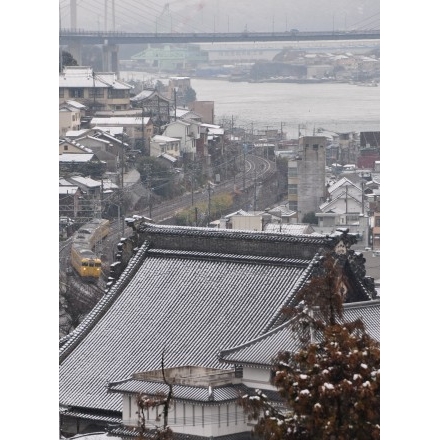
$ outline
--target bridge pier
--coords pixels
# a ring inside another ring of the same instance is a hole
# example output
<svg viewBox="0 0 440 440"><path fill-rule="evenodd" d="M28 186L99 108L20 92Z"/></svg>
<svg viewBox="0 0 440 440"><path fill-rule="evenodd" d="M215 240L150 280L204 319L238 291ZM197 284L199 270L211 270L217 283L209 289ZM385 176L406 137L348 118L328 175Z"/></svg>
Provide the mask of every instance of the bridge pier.
<svg viewBox="0 0 440 440"><path fill-rule="evenodd" d="M102 46L103 54L103 72L112 72L116 73L117 77L119 77L119 70L118 49L119 49L118 45L112 44L105 44Z"/></svg>

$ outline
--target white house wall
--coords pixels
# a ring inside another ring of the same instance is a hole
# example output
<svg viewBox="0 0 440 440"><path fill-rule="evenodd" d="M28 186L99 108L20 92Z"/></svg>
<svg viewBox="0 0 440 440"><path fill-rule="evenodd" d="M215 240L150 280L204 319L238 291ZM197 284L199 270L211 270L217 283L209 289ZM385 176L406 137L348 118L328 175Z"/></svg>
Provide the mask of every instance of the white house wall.
<svg viewBox="0 0 440 440"><path fill-rule="evenodd" d="M249 367L243 366L243 376L242 383L251 388L258 388L271 389L275 390L277 388L270 384L270 369L266 368Z"/></svg>
<svg viewBox="0 0 440 440"><path fill-rule="evenodd" d="M242 432L249 431L250 429L247 423L247 416L244 414L243 409L234 402L219 404L211 404L207 405L179 402L175 402L169 412L168 419L168 425L173 432L208 437L217 437ZM138 426L138 410L135 396L123 395L123 423L127 426ZM162 424L164 419L157 421L157 415L161 413L162 408L145 411L146 427L151 429Z"/></svg>

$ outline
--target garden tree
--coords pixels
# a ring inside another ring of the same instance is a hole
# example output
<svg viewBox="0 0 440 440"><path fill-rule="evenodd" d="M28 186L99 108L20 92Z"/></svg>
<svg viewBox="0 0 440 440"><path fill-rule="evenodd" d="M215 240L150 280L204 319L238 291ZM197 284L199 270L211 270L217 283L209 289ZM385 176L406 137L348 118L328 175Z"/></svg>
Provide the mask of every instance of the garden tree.
<svg viewBox="0 0 440 440"><path fill-rule="evenodd" d="M168 416L171 406L173 394L172 386L166 378L164 367L164 352L162 352L161 363L162 377L163 381L168 387L168 394L158 393L154 395L149 395L145 393L139 393L137 397L137 404L139 409L138 414L139 427L138 428L139 434L136 440L142 440L146 438L153 440L171 440L173 437L173 433L168 424ZM162 425L157 426L155 430L147 429L146 424L145 411L160 407L163 406L162 414L159 412L156 420L158 423L163 415L163 421Z"/></svg>
<svg viewBox="0 0 440 440"><path fill-rule="evenodd" d="M220 217L229 211L233 205L233 195L226 193L211 196L211 200L210 207L208 201L199 202L192 207L182 210L175 215L175 224L182 226L206 226L207 222ZM208 210L210 213L210 217L208 220Z"/></svg>
<svg viewBox="0 0 440 440"><path fill-rule="evenodd" d="M343 322L343 299L345 291L344 280L336 261L328 255L324 261L322 273L312 279L300 293L300 304L294 309L287 310L293 317L292 330L309 336L309 341L298 353L280 351L274 360L274 377L273 382L285 404L284 410L272 404L259 389L254 396L247 395L240 398L239 402L248 414L249 419L258 420L254 433L265 439L278 440L284 439L363 440L374 440L380 438L380 345L365 333L364 327L361 321Z"/></svg>
<svg viewBox="0 0 440 440"><path fill-rule="evenodd" d="M183 104L183 105L187 106L188 104L193 102L196 101L196 93L194 89L190 87L186 89L184 94L182 98Z"/></svg>
<svg viewBox="0 0 440 440"><path fill-rule="evenodd" d="M149 188L153 190L155 194L168 199L181 194L183 190L176 186L174 180L175 175L173 173L169 168L161 163L158 159L147 156L141 156L136 163L136 170L140 173L141 181Z"/></svg>
<svg viewBox="0 0 440 440"><path fill-rule="evenodd" d="M313 212L307 212L303 217L303 223L315 224L316 226L318 223L318 218L317 218L315 213Z"/></svg>
<svg viewBox="0 0 440 440"><path fill-rule="evenodd" d="M59 72L61 72L64 66L77 66L78 64L76 60L73 57L70 52L64 51L62 51L61 55L61 59L59 65Z"/></svg>

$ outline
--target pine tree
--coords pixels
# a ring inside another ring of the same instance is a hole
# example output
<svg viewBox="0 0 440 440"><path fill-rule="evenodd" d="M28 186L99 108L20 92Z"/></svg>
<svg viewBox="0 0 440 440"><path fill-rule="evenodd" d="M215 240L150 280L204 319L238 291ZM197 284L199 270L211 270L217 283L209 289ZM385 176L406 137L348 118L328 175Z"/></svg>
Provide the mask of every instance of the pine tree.
<svg viewBox="0 0 440 440"><path fill-rule="evenodd" d="M380 438L380 348L378 343L367 334L361 321L351 322L343 322L343 307L344 281L336 262L330 256L325 260L323 273L313 279L300 293L302 309L298 307L290 312L295 313L293 331L300 332L305 329L312 338L300 352L280 352L274 360L274 377L273 382L285 404L285 408L281 409L269 400L259 389L254 396L243 396L240 401L250 419L258 420L254 433L265 439L278 440L284 439L355 440L374 440Z"/></svg>

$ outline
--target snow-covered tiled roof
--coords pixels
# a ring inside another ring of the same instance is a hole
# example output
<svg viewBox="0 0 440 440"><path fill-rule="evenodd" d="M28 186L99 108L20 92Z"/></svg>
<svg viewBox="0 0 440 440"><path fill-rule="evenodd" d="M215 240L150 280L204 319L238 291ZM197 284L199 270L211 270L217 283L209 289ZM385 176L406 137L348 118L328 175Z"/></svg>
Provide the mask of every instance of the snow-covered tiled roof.
<svg viewBox="0 0 440 440"><path fill-rule="evenodd" d="M178 159L175 157L171 155L165 153L161 153L158 157L161 157L173 163L177 162Z"/></svg>
<svg viewBox="0 0 440 440"><path fill-rule="evenodd" d="M360 188L352 182L352 181L345 177L343 177L339 179L327 189L330 194L342 186L347 185L352 186L356 188L360 191L361 191L361 188Z"/></svg>
<svg viewBox="0 0 440 440"><path fill-rule="evenodd" d="M127 90L132 89L132 86L118 79L115 73L95 73L91 67L77 66L66 66L61 74L59 74L59 87L102 88L124 89Z"/></svg>
<svg viewBox="0 0 440 440"><path fill-rule="evenodd" d="M146 125L150 123L150 118L146 117L142 118L142 117L94 117L89 124L98 126L101 125L106 126L104 125L115 126L123 126L142 125L142 120L143 118L143 124Z"/></svg>
<svg viewBox="0 0 440 440"><path fill-rule="evenodd" d="M151 90L145 89L147 90L143 90L135 96L129 99L133 102L138 102L150 99L157 96L164 101L172 102L174 101L164 96L157 91L149 89Z"/></svg>
<svg viewBox="0 0 440 440"><path fill-rule="evenodd" d="M113 136L124 133L124 127L118 126L120 127L112 126L104 126L102 127L98 125L96 126L94 126L94 130L100 130L100 131L108 133Z"/></svg>
<svg viewBox="0 0 440 440"><path fill-rule="evenodd" d="M74 194L77 190L78 192L78 186L68 185L64 185L66 186L59 186L59 194Z"/></svg>
<svg viewBox="0 0 440 440"><path fill-rule="evenodd" d="M101 186L101 182L95 180L88 177L78 176L71 176L73 177L69 177L69 180L77 183L80 184L84 185L88 187L99 187Z"/></svg>
<svg viewBox="0 0 440 440"><path fill-rule="evenodd" d="M66 102L73 107L80 109L86 109L87 107L87 106L76 101L72 100L67 100Z"/></svg>
<svg viewBox="0 0 440 440"><path fill-rule="evenodd" d="M65 136L69 138L76 138L82 136L87 133L91 131L90 129L82 129L78 130L70 130L66 132Z"/></svg>
<svg viewBox="0 0 440 440"><path fill-rule="evenodd" d="M180 139L166 136L160 135L156 135L150 139L154 142L173 142L180 141Z"/></svg>
<svg viewBox="0 0 440 440"><path fill-rule="evenodd" d="M173 398L180 401L185 400L185 401L202 402L206 403L211 401L218 402L236 401L237 397L240 393L244 394L248 391L247 387L240 384L236 385L217 386L212 389L212 395L210 399L207 386L196 386L173 384ZM166 394L168 390L168 386L161 381L151 381L131 378L114 384L109 384L108 388L110 392L135 394L142 393L146 393L150 395L158 395L158 393L162 393Z"/></svg>
<svg viewBox="0 0 440 440"><path fill-rule="evenodd" d="M88 162L94 159L95 155L94 154L84 153L64 153L59 155L59 162L79 162L83 163Z"/></svg>
<svg viewBox="0 0 440 440"><path fill-rule="evenodd" d="M304 346L304 340L301 340L300 336L292 330L292 324L296 317L265 334L240 346L223 350L218 354L221 360L228 363L249 364L270 366L272 363L272 359L278 352L283 350L292 352L296 352ZM380 300L374 300L362 302L344 304L344 322L352 322L360 318L364 325L366 333L379 342L380 340Z"/></svg>
<svg viewBox="0 0 440 440"><path fill-rule="evenodd" d="M162 352L166 368L191 365L209 368L225 368L216 355L220 350L244 344L280 325L284 318L282 309L293 302L298 291L310 277L317 260L317 251L334 245L332 240L339 240L342 232L338 232L333 238L307 235L290 235L260 232L223 230L142 223L137 232L143 240L123 273L76 329L64 339L60 349L59 404L101 410L122 411L122 397L106 392L106 383L128 378L134 373L160 369Z"/></svg>
<svg viewBox="0 0 440 440"><path fill-rule="evenodd" d="M218 349L243 343L261 333L279 308L290 300L309 265L307 261L287 259L240 258L234 255L208 255L193 253L169 253L145 247L137 252L138 269L124 280L125 287L117 283L89 314L61 350L60 381L60 403L70 405L121 411L121 397L105 393L105 383L127 377L137 371L146 371L160 368L161 353L165 349L165 360L167 367L194 365L221 368L216 353Z"/></svg>
<svg viewBox="0 0 440 440"><path fill-rule="evenodd" d="M282 224L270 223L265 226L265 231L270 232L278 232L288 234L310 234L314 231L310 224Z"/></svg>

